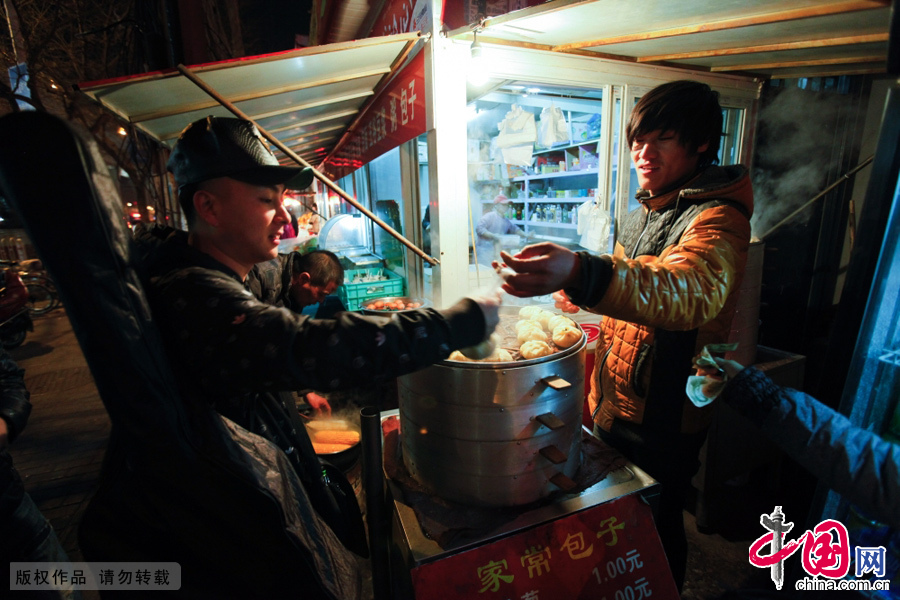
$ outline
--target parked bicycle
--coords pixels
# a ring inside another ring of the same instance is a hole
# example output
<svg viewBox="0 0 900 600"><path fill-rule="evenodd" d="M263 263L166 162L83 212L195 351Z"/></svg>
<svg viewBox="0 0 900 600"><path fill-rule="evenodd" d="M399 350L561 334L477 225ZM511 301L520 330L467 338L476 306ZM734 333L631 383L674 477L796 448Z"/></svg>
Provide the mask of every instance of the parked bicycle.
<svg viewBox="0 0 900 600"><path fill-rule="evenodd" d="M28 311L35 316L47 313L61 305L55 284L52 280L40 267L40 260L20 261L0 260L0 269L13 271L18 274L26 288L28 295Z"/></svg>
<svg viewBox="0 0 900 600"><path fill-rule="evenodd" d="M33 325L27 305L27 292L20 276L14 271L8 269L0 275L0 323L0 345L8 349L20 346L24 341L28 331L33 331Z"/></svg>

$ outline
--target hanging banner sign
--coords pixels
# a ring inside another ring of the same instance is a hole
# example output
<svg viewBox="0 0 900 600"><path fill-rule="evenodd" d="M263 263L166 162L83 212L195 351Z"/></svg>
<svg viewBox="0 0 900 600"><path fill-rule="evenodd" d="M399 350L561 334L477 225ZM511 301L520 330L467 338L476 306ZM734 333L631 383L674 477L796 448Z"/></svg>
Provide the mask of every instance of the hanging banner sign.
<svg viewBox="0 0 900 600"><path fill-rule="evenodd" d="M445 600L505 600L509 599L570 600L629 599L676 600L679 596L667 564L662 546L653 523L651 509L634 493L510 537L416 567L411 573L416 598L441 598Z"/></svg>
<svg viewBox="0 0 900 600"><path fill-rule="evenodd" d="M339 177L357 169L377 157L425 132L426 122L425 111L424 52L420 51L393 79L379 94L347 141L338 148L326 162L326 170L330 173L340 173Z"/></svg>
<svg viewBox="0 0 900 600"><path fill-rule="evenodd" d="M379 15L373 24L368 37L384 36L415 31L426 31L430 30L431 4L430 0L386 0Z"/></svg>

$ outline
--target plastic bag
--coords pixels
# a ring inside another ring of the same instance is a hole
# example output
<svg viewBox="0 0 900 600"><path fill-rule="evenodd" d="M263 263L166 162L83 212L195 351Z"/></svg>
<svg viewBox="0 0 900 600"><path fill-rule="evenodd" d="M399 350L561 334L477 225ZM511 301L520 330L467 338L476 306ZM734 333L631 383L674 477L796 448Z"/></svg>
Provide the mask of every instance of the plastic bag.
<svg viewBox="0 0 900 600"><path fill-rule="evenodd" d="M543 109L541 113L538 141L538 145L542 147L548 148L556 144L569 141L568 128L563 112L551 103L551 105Z"/></svg>

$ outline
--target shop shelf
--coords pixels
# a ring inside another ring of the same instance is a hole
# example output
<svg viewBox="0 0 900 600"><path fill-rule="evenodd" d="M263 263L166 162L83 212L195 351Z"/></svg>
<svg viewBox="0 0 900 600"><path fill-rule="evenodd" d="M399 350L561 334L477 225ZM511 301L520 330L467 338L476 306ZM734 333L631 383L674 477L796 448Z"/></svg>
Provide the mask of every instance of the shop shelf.
<svg viewBox="0 0 900 600"><path fill-rule="evenodd" d="M584 169L582 170L561 171L550 173L546 173L530 175L526 175L512 178L511 181L517 182L529 180L538 180L556 178L564 178L598 174L598 169Z"/></svg>

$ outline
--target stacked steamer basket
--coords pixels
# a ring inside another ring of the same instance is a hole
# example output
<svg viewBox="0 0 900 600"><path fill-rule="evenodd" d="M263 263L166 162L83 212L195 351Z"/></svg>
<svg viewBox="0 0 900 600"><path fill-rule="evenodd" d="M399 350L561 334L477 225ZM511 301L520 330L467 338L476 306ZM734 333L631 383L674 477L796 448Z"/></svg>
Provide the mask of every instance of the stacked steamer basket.
<svg viewBox="0 0 900 600"><path fill-rule="evenodd" d="M401 450L405 467L418 482L439 497L462 504L478 506L516 506L531 503L559 490L570 491L575 485L572 479L581 463L581 421L584 386L586 336L578 325L562 315L550 314L537 307L502 307L497 353L483 361L468 361L461 355L398 379ZM535 358L522 358L517 327L524 330L523 320L539 321L551 353ZM574 327L577 333L555 345L551 325Z"/></svg>

